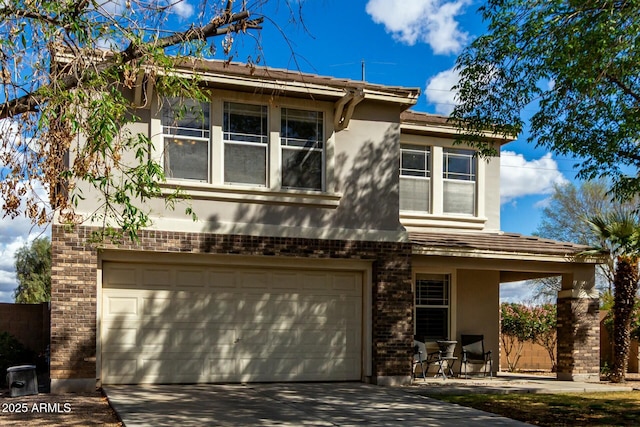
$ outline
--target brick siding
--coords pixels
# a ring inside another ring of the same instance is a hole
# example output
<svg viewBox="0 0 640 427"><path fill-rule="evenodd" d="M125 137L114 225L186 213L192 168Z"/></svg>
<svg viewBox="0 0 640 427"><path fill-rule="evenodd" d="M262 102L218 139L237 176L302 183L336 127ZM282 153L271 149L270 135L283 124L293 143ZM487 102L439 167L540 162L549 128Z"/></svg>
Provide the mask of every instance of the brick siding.
<svg viewBox="0 0 640 427"><path fill-rule="evenodd" d="M121 244L105 244L102 248L171 253L198 253L252 255L300 258L368 260L372 262L373 333L372 370L374 376L409 376L413 336L413 297L411 283L411 243L330 240L173 232L148 230L141 232L138 244L128 241ZM96 372L95 365L96 347L96 290L98 251L86 243L94 228L80 227L70 230L56 224L52 228L52 245L51 360L51 379L95 378Z"/></svg>
<svg viewBox="0 0 640 427"><path fill-rule="evenodd" d="M558 379L572 379L577 376L599 378L600 343L599 310L599 300L595 298L560 298L557 302L558 352Z"/></svg>

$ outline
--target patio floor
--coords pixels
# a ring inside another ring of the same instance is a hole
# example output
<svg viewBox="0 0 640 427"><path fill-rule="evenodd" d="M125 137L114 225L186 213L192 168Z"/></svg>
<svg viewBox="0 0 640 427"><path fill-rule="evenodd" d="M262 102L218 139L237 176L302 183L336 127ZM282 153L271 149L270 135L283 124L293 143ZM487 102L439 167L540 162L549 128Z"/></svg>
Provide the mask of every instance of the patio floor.
<svg viewBox="0 0 640 427"><path fill-rule="evenodd" d="M538 375L501 372L492 378L479 376L467 379L458 377L443 379L439 377L416 378L410 388L418 392L424 392L427 387L429 393L454 394L474 393L497 394L520 393L570 393L627 391L640 390L640 376L630 373L625 384L613 384L605 381L595 382L558 381L554 375Z"/></svg>

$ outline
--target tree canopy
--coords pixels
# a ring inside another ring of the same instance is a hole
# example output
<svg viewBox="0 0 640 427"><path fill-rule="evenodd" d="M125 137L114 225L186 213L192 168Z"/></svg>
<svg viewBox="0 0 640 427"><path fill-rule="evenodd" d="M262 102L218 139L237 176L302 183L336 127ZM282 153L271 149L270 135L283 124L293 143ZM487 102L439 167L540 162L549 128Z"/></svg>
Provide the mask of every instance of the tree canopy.
<svg viewBox="0 0 640 427"><path fill-rule="evenodd" d="M489 30L474 41L458 58L457 65L461 78L456 87L460 104L453 111L452 118L466 135L462 139L479 147L484 155L491 152L491 147L484 142L487 132L502 136L517 136L524 128L523 112L525 108L535 110L530 122L530 140L559 154L576 156L579 167L578 178L589 179L605 176L611 179L615 196L623 199L639 193L640 139L640 3L635 1L591 0L575 1L553 0L488 0L480 10Z"/></svg>
<svg viewBox="0 0 640 427"><path fill-rule="evenodd" d="M38 224L48 223L56 210L64 223L75 224L85 221L94 221L135 238L138 230L150 223L144 200L161 195L159 185L164 179L164 170L150 157L148 136L126 132L126 125L137 120L137 113L141 107L126 91L142 90L149 82L154 85L154 94L203 98L197 79L186 81L171 76L170 70L186 57L232 59L238 54L236 47L242 36L255 42L255 58L241 58L251 64L260 61L259 39L249 33L260 29L264 18L260 13L264 6L277 0L232 1L202 1L194 8L184 0L157 0L149 2L137 0L5 0L0 2L0 201L5 216L14 217L24 214ZM97 197L101 207L88 218L79 217L74 211L77 202L88 195L79 190L78 182L88 182L92 197ZM300 3L291 6L287 0L282 0L294 19L298 16ZM122 160L124 152L135 153L136 161L127 163ZM90 143L82 145L75 143L80 134ZM50 200L39 196L43 192L52 194ZM173 199L169 197L166 202L170 207ZM66 166L66 158L74 159Z"/></svg>
<svg viewBox="0 0 640 427"><path fill-rule="evenodd" d="M51 287L51 241L46 237L36 239L29 245L25 245L16 252L15 257L15 265L17 277L19 284L14 293L14 299L16 303L37 303L50 301Z"/></svg>

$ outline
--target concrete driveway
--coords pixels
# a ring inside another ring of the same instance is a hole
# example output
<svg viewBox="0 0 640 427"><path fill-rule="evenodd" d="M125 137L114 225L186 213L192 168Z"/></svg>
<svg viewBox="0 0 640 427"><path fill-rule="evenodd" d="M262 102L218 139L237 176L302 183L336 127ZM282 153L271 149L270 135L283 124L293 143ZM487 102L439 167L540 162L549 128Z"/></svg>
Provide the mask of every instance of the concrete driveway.
<svg viewBox="0 0 640 427"><path fill-rule="evenodd" d="M412 393L410 389L383 387L359 383L277 383L273 384L228 385L143 385L105 386L104 389L112 406L121 417L126 427L147 426L202 426L206 425L227 426L407 426L413 425L428 426L526 426L527 424L473 409L443 402Z"/></svg>

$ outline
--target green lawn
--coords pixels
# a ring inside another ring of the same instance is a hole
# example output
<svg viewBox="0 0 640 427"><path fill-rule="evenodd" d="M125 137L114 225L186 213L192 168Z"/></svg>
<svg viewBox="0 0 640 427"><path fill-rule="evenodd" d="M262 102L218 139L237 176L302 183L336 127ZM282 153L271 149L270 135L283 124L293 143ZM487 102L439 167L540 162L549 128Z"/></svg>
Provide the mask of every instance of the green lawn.
<svg viewBox="0 0 640 427"><path fill-rule="evenodd" d="M640 391L627 392L562 394L497 394L487 395L476 394L454 395L433 394L425 393L430 397L498 414L539 426L640 426Z"/></svg>

